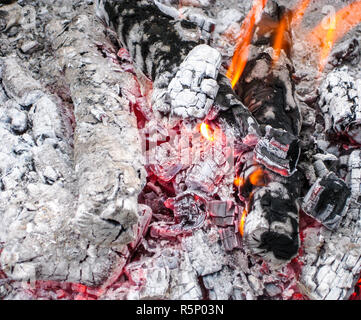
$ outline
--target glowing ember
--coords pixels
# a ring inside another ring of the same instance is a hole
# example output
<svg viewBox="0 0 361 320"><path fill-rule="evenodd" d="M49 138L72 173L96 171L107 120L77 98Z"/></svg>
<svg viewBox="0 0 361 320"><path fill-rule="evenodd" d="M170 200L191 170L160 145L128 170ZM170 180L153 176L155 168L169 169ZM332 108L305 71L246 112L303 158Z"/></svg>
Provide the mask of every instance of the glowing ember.
<svg viewBox="0 0 361 320"><path fill-rule="evenodd" d="M247 215L247 211L245 208L243 211L239 225L239 231L242 237L243 237L244 233L244 228L245 222Z"/></svg>
<svg viewBox="0 0 361 320"><path fill-rule="evenodd" d="M328 16L329 22L325 28L325 21L323 21L315 28L312 31L309 35L309 41L318 46L321 42L321 48L319 68L321 72L324 67L331 52L333 45L354 27L361 22L361 1L357 1L341 9L333 16L332 14L329 18Z"/></svg>
<svg viewBox="0 0 361 320"><path fill-rule="evenodd" d="M238 176L234 179L234 185L238 187L241 186L243 186L244 182L244 179Z"/></svg>
<svg viewBox="0 0 361 320"><path fill-rule="evenodd" d="M210 141L214 141L214 138L212 130L209 125L203 122L200 126L200 131L203 137Z"/></svg>
<svg viewBox="0 0 361 320"><path fill-rule="evenodd" d="M257 186L263 186L265 185L264 178L264 173L262 169L260 168L259 168L256 170L250 175L249 180L252 185Z"/></svg>
<svg viewBox="0 0 361 320"><path fill-rule="evenodd" d="M253 35L255 23L260 19L262 11L266 4L268 0L255 0L252 8L245 19L242 25L239 37L238 38L235 51L232 60L231 64L227 72L227 76L231 81L233 89L234 88L242 74L248 59L249 50L249 46L251 42Z"/></svg>

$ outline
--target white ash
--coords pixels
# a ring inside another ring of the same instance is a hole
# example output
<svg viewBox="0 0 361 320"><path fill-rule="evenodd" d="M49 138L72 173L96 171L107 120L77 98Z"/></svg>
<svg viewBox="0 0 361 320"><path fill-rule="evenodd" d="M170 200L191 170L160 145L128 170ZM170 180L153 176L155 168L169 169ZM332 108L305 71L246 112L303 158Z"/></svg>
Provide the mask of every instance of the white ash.
<svg viewBox="0 0 361 320"><path fill-rule="evenodd" d="M158 95L155 91L153 98L154 108L159 111L164 112L170 112L175 115L184 118L204 118L209 111L217 94L219 88L216 80L218 75L219 69L221 62L221 55L217 50L205 45L199 45L190 51L188 55L181 64L175 76L170 82L168 86L167 96L169 96L170 102L170 108L165 106L167 102L158 100Z"/></svg>
<svg viewBox="0 0 361 320"><path fill-rule="evenodd" d="M90 239L95 243L113 245L130 243L134 238L133 227L138 221L137 197L144 184L145 174L139 134L137 130L135 116L129 112L129 102L119 96L122 83L128 80L126 75L117 72L118 66L111 61L103 58L97 45L109 46L104 37L104 28L99 21L91 21L87 15L80 15L74 19L64 32L57 22L50 26L54 41L53 45L57 53L60 66L65 72L65 78L69 85L75 109L75 117L77 124L75 131L74 146L75 170L79 191L79 199L75 222L76 227L82 235ZM84 41L84 29L90 35L92 40ZM92 110L101 110L101 117L94 117Z"/></svg>
<svg viewBox="0 0 361 320"><path fill-rule="evenodd" d="M2 159L0 200L4 209L0 211L2 219L0 231L0 242L5 243L1 256L1 266L11 280L54 280L84 283L89 286L97 286L111 280L114 272L118 273L126 261L129 254L127 247L99 247L74 231L74 214L81 202L78 202L79 187L73 159L72 139L69 139L68 125L60 113L64 108L58 98L49 94L42 85L21 68L15 59L9 57L1 60L1 83L0 96L2 105L0 115L1 139L4 144L1 154ZM112 107L115 115L110 112L105 113L111 120L128 128L130 143L136 149L137 133L132 128L136 127L134 119L128 111L127 100L117 98L121 84L132 86L132 75L124 74L122 78L115 76L107 91L98 95L100 100L106 93L114 98ZM96 49L99 43L107 45L107 40L101 32L101 24L94 21L93 30L87 30L95 35L94 29L98 31L98 42L91 42L80 48L93 48L94 58L93 65L89 64L87 57L82 58L92 72L110 64ZM136 238L130 246L134 249L147 226L151 213L141 205L138 212L136 199L132 216L140 217L138 226L138 218L134 219L129 227ZM98 70L98 77L91 78L95 87L77 88L79 93L90 98L91 92L100 93L96 88L102 80ZM118 167L127 170L131 165L141 167L139 163L118 153L113 153L123 165ZM136 185L131 185L129 190L119 185L118 192L125 196L125 202L134 202L128 194L136 192ZM91 129L92 124L96 127L98 120L87 116L88 126L79 123L80 127ZM66 49L58 54L60 61L66 58ZM131 183L127 173L122 176L127 184ZM107 140L109 136L105 134L99 141ZM126 139L121 136L117 138L124 143ZM100 133L99 128L93 128L95 133ZM133 236L124 241L131 242ZM144 178L143 171L138 179ZM23 292L20 284L19 293Z"/></svg>
<svg viewBox="0 0 361 320"><path fill-rule="evenodd" d="M0 132L3 145L1 156L2 160L1 175L2 187L0 192L1 216L0 241L5 244L1 257L1 266L11 279L21 281L45 279L82 282L92 285L103 282L110 273L115 263L119 263L118 255L110 249L91 246L88 241L80 238L72 229L71 219L76 205L76 189L74 185L74 176L72 158L72 152L59 111L58 100L54 97L49 95L44 88L24 71L14 58L3 58L2 63L2 83L9 92L9 96L1 108ZM24 119L30 123L30 127L22 125L25 131L20 136L13 126L14 122L6 119L19 115L17 120ZM18 101L26 104L28 109L23 109L18 105ZM37 95L32 95L34 87ZM11 88L15 82L17 88ZM10 78L4 76L12 74Z"/></svg>
<svg viewBox="0 0 361 320"><path fill-rule="evenodd" d="M361 91L361 82L350 75L347 67L342 67L344 68L332 70L326 77L320 88L320 100L319 104L325 119L325 129L328 130L332 129L337 133L349 135L356 143L361 143L360 127L361 121L361 105L360 101Z"/></svg>
<svg viewBox="0 0 361 320"><path fill-rule="evenodd" d="M361 178L360 177L360 150L354 150L349 157L349 173L347 181L351 188L351 201L348 210L339 227L336 231L331 231L324 228L309 228L305 234L305 245L304 243L305 254L299 258L305 263L302 270L300 282L304 288L305 294L314 299L347 299L353 291L353 288L358 278L361 265L361 251L360 224L361 212L359 203Z"/></svg>

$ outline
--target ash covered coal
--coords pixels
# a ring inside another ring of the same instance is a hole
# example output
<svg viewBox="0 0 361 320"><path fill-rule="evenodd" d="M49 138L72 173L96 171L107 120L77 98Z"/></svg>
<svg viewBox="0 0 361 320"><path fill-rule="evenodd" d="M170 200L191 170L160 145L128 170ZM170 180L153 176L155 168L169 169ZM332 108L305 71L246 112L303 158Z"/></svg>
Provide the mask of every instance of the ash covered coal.
<svg viewBox="0 0 361 320"><path fill-rule="evenodd" d="M0 185L0 263L0 296L6 299L295 299L346 299L351 295L360 270L360 158L358 143L357 42L350 41L338 47L329 64L323 83L317 92L302 75L293 45L299 40L294 30L288 30L287 44L274 65L272 42L277 25L284 11L280 3L290 9L296 4L270 1L265 10L269 18L259 20L246 68L234 91L226 72L242 22L254 3L234 1L75 1L44 1L34 3L23 1L0 7L3 30L1 34L0 135L5 143L1 150ZM24 13L25 8L37 14L35 24L27 24ZM317 197L319 188L336 197Z"/></svg>

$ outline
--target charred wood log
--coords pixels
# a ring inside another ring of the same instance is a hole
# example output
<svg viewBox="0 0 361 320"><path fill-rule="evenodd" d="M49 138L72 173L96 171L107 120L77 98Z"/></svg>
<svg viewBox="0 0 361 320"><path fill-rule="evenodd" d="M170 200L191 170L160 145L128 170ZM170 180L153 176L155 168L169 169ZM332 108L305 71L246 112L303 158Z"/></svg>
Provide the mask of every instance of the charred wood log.
<svg viewBox="0 0 361 320"><path fill-rule="evenodd" d="M238 161L243 163L240 176L241 183L240 190L240 195L247 205L241 226L244 242L252 252L275 264L284 263L297 255L299 246L298 212L299 208L297 201L300 194L300 189L293 186L298 177L296 173L300 150L297 137L301 128L301 120L292 80L292 65L283 49L276 64L272 61L273 51L270 43L272 39L264 37L263 32L272 36L272 32L265 32L264 27L268 25L264 21L278 20L278 14L273 17L266 13L259 24L258 32L250 49L250 56L243 73L235 88L236 93L258 122L263 136L258 142L254 150L254 155L249 152L242 155ZM280 10L276 4L272 11ZM262 165L255 165L255 162Z"/></svg>
<svg viewBox="0 0 361 320"><path fill-rule="evenodd" d="M296 173L290 177L283 177L259 165L254 163L253 154L249 152L241 156L245 158L239 179L239 192L241 200L246 202L246 207L240 222L239 228L243 237L243 241L251 252L261 256L266 260L276 265L284 263L290 260L297 255L299 246L299 226L298 217L299 207L297 200L300 190L295 183L301 177Z"/></svg>
<svg viewBox="0 0 361 320"><path fill-rule="evenodd" d="M338 227L348 208L349 197L351 193L345 182L336 176L333 172L330 172L316 181L307 194L304 199L302 207L306 213L312 216L326 227L334 231Z"/></svg>
<svg viewBox="0 0 361 320"><path fill-rule="evenodd" d="M61 101L52 95L21 66L16 59L8 57L1 59L0 86L0 138L3 144L0 154L1 161L0 170L1 175L0 202L0 241L3 247L0 258L1 267L11 281L20 281L51 280L79 282L92 286L98 285L107 280L117 265L120 265L126 261L125 257L120 258L114 251L93 245L74 231L72 221L75 209L77 191L74 175L72 142L66 128L66 121L61 113Z"/></svg>
<svg viewBox="0 0 361 320"><path fill-rule="evenodd" d="M118 66L114 63L116 51L111 41L104 37L106 30L99 20L93 21L86 15L80 15L65 26L54 23L50 30L53 36L53 46L57 53L59 63L64 72L74 103L76 124L74 147L75 169L79 191L79 197L77 211L75 218L76 227L80 233L97 244L115 245L126 244L132 241L134 236L133 226L137 224L138 220L137 198L145 183L145 176L144 161L135 117L130 110L129 101L120 97L122 88L120 87L123 81L134 81L131 74L117 72ZM84 40L84 33L86 33L89 40Z"/></svg>
<svg viewBox="0 0 361 320"><path fill-rule="evenodd" d="M248 133L248 127L257 127L256 123L249 112L234 94L228 80L224 75L224 70L220 70L221 56L218 51L204 44L198 45L201 41L199 37L194 38L194 34L199 34L199 29L196 25L185 20L180 21L171 16L165 14L153 3L138 1L104 1L104 9L122 42L129 51L135 63L153 83L153 91L152 99L153 109L166 114L170 113L183 118L204 118L209 112L213 103L217 111L233 108L244 138Z"/></svg>

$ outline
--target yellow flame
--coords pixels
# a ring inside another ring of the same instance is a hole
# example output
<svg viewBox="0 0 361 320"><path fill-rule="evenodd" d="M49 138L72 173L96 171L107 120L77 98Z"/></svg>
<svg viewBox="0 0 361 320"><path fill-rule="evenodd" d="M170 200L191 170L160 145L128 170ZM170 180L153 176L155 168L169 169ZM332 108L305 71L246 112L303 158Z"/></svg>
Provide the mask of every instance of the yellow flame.
<svg viewBox="0 0 361 320"><path fill-rule="evenodd" d="M234 185L238 187L241 186L245 185L244 184L244 179L241 177L237 176L234 180Z"/></svg>
<svg viewBox="0 0 361 320"><path fill-rule="evenodd" d="M203 122L200 126L200 131L203 137L204 137L208 140L210 141L214 141L214 137L211 133L211 129L209 125Z"/></svg>
<svg viewBox="0 0 361 320"><path fill-rule="evenodd" d="M264 178L264 173L262 169L260 167L250 174L249 179L250 183L255 186L263 186L265 185Z"/></svg>
<svg viewBox="0 0 361 320"><path fill-rule="evenodd" d="M298 27L302 20L306 10L311 0L300 0L295 8L291 13L285 13L281 19L276 30L276 34L273 45L274 52L273 59L273 65L275 65L279 59L281 51L285 47L284 38L285 34L290 28L295 29Z"/></svg>
<svg viewBox="0 0 361 320"><path fill-rule="evenodd" d="M247 210L245 208L243 211L239 225L239 231L242 237L243 237L244 233L244 227L247 214Z"/></svg>

